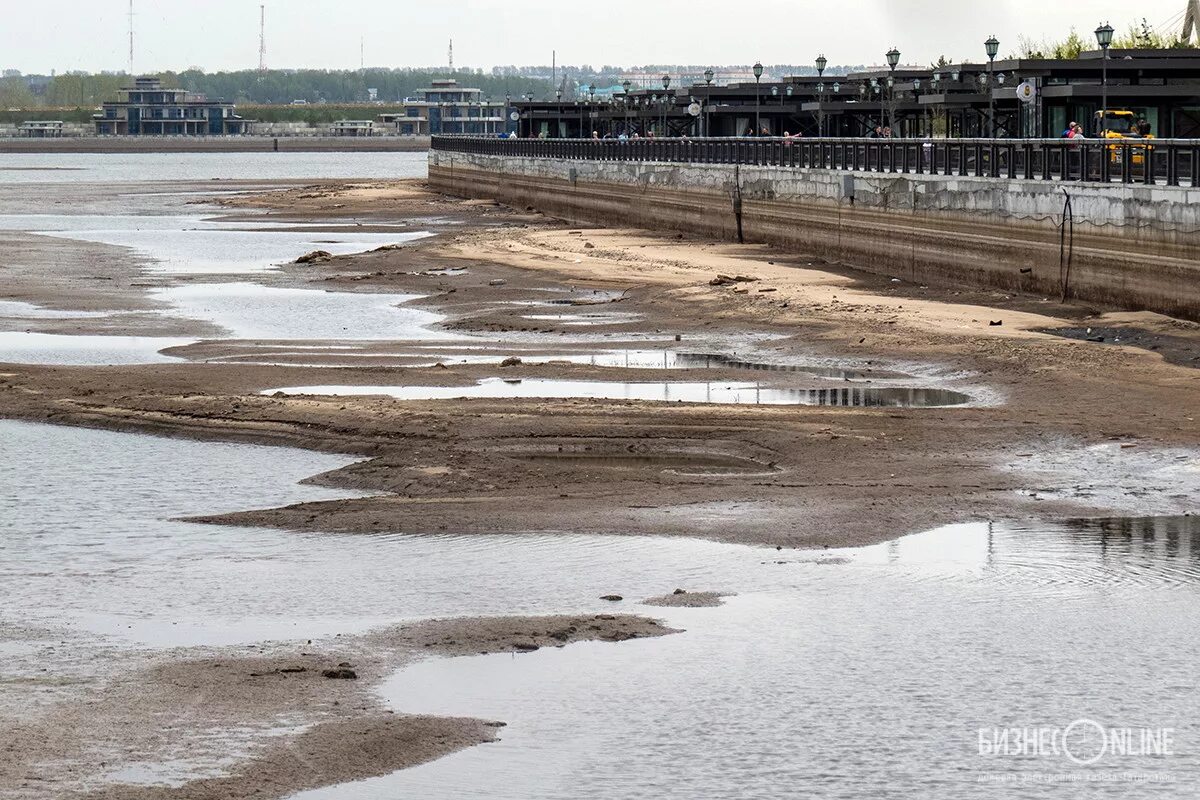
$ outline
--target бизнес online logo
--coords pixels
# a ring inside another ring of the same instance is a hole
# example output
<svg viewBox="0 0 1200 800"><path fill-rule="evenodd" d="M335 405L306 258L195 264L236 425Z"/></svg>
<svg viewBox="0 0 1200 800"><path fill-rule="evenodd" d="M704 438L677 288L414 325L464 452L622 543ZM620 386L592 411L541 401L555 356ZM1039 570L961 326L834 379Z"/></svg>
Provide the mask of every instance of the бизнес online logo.
<svg viewBox="0 0 1200 800"><path fill-rule="evenodd" d="M1017 757L1064 758L1077 765L1089 766L1107 759L1134 757L1157 757L1174 755L1175 728L1108 727L1089 719L1079 719L1064 727L1028 727L984 728L978 729L978 752L980 756L999 757Z"/></svg>

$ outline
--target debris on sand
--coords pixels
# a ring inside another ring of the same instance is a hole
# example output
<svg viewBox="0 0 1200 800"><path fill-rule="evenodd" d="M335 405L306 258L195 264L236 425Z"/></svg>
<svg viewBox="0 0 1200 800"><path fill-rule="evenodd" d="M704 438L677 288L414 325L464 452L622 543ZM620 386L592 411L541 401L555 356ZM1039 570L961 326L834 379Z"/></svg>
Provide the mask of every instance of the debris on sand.
<svg viewBox="0 0 1200 800"><path fill-rule="evenodd" d="M295 264L315 264L324 263L334 258L330 252L322 250L314 250L296 259Z"/></svg>
<svg viewBox="0 0 1200 800"><path fill-rule="evenodd" d="M505 368L523 365L522 359L518 357L509 357L500 362L500 367Z"/></svg>
<svg viewBox="0 0 1200 800"><path fill-rule="evenodd" d="M623 596L614 594L610 594L601 597L600 599L605 601L614 602L620 602L624 600Z"/></svg>
<svg viewBox="0 0 1200 800"><path fill-rule="evenodd" d="M357 680L358 677L356 671L347 667L339 667L337 668L327 669L322 672L322 676L328 679L345 680Z"/></svg>
<svg viewBox="0 0 1200 800"><path fill-rule="evenodd" d="M738 275L736 276L730 276L719 274L709 282L711 286L719 286L730 285L738 283L756 282L760 279L754 277Z"/></svg>

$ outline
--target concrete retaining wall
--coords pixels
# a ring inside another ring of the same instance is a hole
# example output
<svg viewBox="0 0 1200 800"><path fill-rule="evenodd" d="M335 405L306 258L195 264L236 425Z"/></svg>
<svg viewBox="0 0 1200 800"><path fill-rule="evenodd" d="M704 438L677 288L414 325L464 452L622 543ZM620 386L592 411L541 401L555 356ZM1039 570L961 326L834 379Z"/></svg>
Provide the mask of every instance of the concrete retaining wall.
<svg viewBox="0 0 1200 800"><path fill-rule="evenodd" d="M1066 192L1070 193L1075 222L1069 292L1071 297L1133 309L1145 309L1200 320L1200 189L1131 186L805 170L765 166L699 165L580 161L472 155L430 151L431 187L453 195L496 199L518 206L531 206L564 220L680 231L722 239L737 239L736 199L740 191L744 240L769 243L851 265L864 270L926 284L964 284L1057 297L1062 287L1062 269L1072 238L1062 230Z"/></svg>

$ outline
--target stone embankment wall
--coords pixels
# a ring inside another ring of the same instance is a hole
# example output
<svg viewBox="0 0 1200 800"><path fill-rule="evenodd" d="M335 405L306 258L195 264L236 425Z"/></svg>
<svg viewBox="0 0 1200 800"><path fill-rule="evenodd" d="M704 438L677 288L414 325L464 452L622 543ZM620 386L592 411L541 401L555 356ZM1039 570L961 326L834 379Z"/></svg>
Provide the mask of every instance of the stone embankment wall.
<svg viewBox="0 0 1200 800"><path fill-rule="evenodd" d="M367 137L302 136L275 137L247 135L243 136L172 136L90 137L47 139L25 138L0 139L0 153L127 153L150 152L361 152L423 151L429 149L430 137L377 136Z"/></svg>
<svg viewBox="0 0 1200 800"><path fill-rule="evenodd" d="M1200 189L847 172L756 166L581 161L477 155L430 151L430 183L436 190L459 196L495 199L518 206L530 206L570 222L633 226L736 241L740 224L745 241L768 243L884 275L927 284L962 284L1057 298L1067 277L1069 297L1126 308L1152 310L1178 317L1200 320Z"/></svg>

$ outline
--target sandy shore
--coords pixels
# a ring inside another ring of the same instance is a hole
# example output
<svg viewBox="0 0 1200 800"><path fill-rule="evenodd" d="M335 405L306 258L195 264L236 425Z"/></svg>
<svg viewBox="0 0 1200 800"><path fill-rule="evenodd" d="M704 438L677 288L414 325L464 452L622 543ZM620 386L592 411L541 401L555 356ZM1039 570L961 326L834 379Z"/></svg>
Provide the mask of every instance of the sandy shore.
<svg viewBox="0 0 1200 800"><path fill-rule="evenodd" d="M371 344L351 368L335 350L297 354L278 342L268 365L243 358L245 344L213 339L171 351L186 362L124 367L48 367L0 363L0 416L203 439L252 441L364 456L363 462L311 479L375 496L221 515L202 521L323 532L502 533L557 531L697 537L759 546L813 548L870 544L945 523L979 519L1189 513L1195 510L1195 470L1163 468L1164 459L1196 458L1200 378L1190 354L1200 345L1200 326L1161 318L962 289L913 286L767 249L625 231L570 228L528 210L429 195L419 183L309 184L225 201L235 220L268 212L279 225L319 218L410 222L440 235L407 246L287 267L256 278L275 286L423 295L415 306L447 315L446 329L491 342L485 360L469 363ZM18 733L0 746L0 789L20 798L67 794L106 798L280 796L299 789L385 773L490 739L497 730L486 722L389 715L366 691L387 672L426 654L454 655L666 633L641 617L594 617L433 622L298 648L168 654L116 676L87 704L69 703L7 727ZM677 381L754 381L819 388L905 384L965 392L970 405L934 408L706 405L594 399L411 400L271 394L278 388L315 385L460 387L488 378L662 382L662 371L566 362L559 357L635 347L702 352L723 336L746 358L819 362L830 374L753 371L734 365L671 371ZM5 233L5 297L69 310L152 311L139 265L122 250ZM115 761L171 759L166 732L203 757L229 755L229 741L203 742L197 731L240 727L257 732L227 776L203 775L175 790L91 782ZM204 328L116 314L103 319L29 320L22 328L52 332L213 334ZM554 314L530 314L547 297L575 299L593 312L618 314L582 332ZM1060 328L1140 331L1135 347L1041 333ZM712 606L720 596L700 591L651 599L652 606ZM281 738L262 735L276 719L299 713L310 727ZM324 678L324 669L355 669L357 682ZM519 348L521 363L501 366Z"/></svg>

